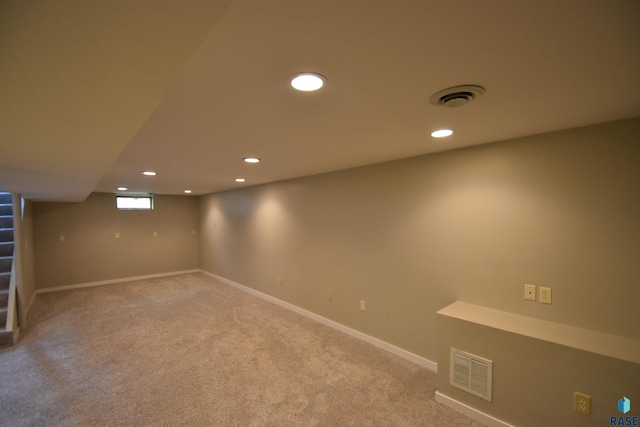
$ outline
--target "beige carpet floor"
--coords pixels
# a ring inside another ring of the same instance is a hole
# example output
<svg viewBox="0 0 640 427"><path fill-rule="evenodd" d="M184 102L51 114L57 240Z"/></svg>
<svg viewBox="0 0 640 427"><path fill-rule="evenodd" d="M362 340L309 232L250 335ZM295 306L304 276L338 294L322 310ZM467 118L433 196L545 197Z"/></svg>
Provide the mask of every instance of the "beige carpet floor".
<svg viewBox="0 0 640 427"><path fill-rule="evenodd" d="M434 373L380 349L201 274L176 276L38 295L30 314L31 328L16 346L0 350L0 426L287 426L482 426L433 400L437 377Z"/></svg>

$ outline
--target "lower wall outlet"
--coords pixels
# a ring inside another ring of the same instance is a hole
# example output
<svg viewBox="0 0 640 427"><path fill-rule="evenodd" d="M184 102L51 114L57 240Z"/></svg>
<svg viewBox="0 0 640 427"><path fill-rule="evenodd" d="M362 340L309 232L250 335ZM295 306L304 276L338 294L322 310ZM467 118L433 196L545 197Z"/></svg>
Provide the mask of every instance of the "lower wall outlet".
<svg viewBox="0 0 640 427"><path fill-rule="evenodd" d="M539 290L539 299L541 303L551 304L552 300L552 295L551 288L547 287L540 287Z"/></svg>
<svg viewBox="0 0 640 427"><path fill-rule="evenodd" d="M574 397L573 402L574 411L585 415L589 416L591 411L591 396L586 395L578 392L574 392Z"/></svg>
<svg viewBox="0 0 640 427"><path fill-rule="evenodd" d="M330 290L328 291L327 292L327 299L328 301L332 301L332 291Z"/></svg>
<svg viewBox="0 0 640 427"><path fill-rule="evenodd" d="M366 311L366 302L364 300L360 300L360 311Z"/></svg>
<svg viewBox="0 0 640 427"><path fill-rule="evenodd" d="M283 284L283 280L282 276L278 276L278 285L282 285Z"/></svg>

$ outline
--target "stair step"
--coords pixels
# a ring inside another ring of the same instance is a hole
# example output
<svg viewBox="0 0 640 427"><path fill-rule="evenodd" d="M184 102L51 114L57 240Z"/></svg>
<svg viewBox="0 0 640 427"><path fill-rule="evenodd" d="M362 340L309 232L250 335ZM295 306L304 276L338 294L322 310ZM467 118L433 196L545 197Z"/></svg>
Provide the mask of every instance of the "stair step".
<svg viewBox="0 0 640 427"><path fill-rule="evenodd" d="M4 192L0 192L0 204L12 204L13 198L11 193Z"/></svg>
<svg viewBox="0 0 640 427"><path fill-rule="evenodd" d="M4 331L0 332L0 348L8 347L14 344L13 342L14 336L14 331Z"/></svg>
<svg viewBox="0 0 640 427"><path fill-rule="evenodd" d="M14 247L14 246L13 242L0 242L0 257L4 257L11 256L13 255Z"/></svg>
<svg viewBox="0 0 640 427"><path fill-rule="evenodd" d="M13 261L13 256L8 256L10 257L0 257L0 273L10 273Z"/></svg>
<svg viewBox="0 0 640 427"><path fill-rule="evenodd" d="M0 229L0 242L13 242L14 236L13 229L11 228L2 228L4 229Z"/></svg>
<svg viewBox="0 0 640 427"><path fill-rule="evenodd" d="M8 290L0 290L0 307L4 308L7 307L8 302L8 298L9 294Z"/></svg>
<svg viewBox="0 0 640 427"><path fill-rule="evenodd" d="M0 204L0 215L4 216L8 216L13 215L13 206L10 204L4 204L6 205Z"/></svg>
<svg viewBox="0 0 640 427"><path fill-rule="evenodd" d="M11 216L0 216L0 228L13 228L13 217Z"/></svg>
<svg viewBox="0 0 640 427"><path fill-rule="evenodd" d="M0 289L9 289L9 287L11 275L10 273L0 273Z"/></svg>

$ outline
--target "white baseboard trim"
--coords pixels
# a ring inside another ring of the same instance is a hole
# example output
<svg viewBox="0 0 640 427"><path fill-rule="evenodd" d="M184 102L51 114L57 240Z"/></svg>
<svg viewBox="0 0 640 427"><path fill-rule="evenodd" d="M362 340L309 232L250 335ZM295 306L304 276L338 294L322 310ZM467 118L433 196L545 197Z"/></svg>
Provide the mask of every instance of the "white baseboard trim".
<svg viewBox="0 0 640 427"><path fill-rule="evenodd" d="M434 372L437 372L437 363L400 348L381 340L363 333L331 320L261 292L204 270L199 270L204 274L209 276L219 281L287 309L302 315L330 327L382 349L405 359Z"/></svg>
<svg viewBox="0 0 640 427"><path fill-rule="evenodd" d="M33 301L33 297L38 294L68 290L114 284L140 280L142 280L186 274L197 273L202 271L198 269L193 269L191 270L187 270L162 273L130 277L83 283L77 284L54 287L49 288L37 289L27 307L27 312L28 312Z"/></svg>
<svg viewBox="0 0 640 427"><path fill-rule="evenodd" d="M435 393L435 401L453 409L465 415L474 420L482 423L489 427L516 427L513 425L505 422L494 417L456 400L437 391Z"/></svg>

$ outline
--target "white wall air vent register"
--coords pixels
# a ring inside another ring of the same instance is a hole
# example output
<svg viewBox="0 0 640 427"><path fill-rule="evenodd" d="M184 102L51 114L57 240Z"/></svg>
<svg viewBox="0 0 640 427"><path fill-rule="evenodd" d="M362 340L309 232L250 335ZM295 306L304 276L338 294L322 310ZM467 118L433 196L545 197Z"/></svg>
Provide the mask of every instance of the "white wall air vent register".
<svg viewBox="0 0 640 427"><path fill-rule="evenodd" d="M454 348L450 348L450 384L458 388L466 391L485 400L492 401L492 361L476 356Z"/></svg>

